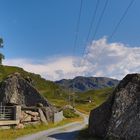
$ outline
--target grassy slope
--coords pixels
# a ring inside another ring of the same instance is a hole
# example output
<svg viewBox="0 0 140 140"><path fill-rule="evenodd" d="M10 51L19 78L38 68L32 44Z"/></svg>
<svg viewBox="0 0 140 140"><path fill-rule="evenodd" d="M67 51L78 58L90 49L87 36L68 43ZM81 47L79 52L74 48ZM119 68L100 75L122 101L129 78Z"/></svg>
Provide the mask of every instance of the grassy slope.
<svg viewBox="0 0 140 140"><path fill-rule="evenodd" d="M27 72L22 69L22 68L10 66L0 66L0 81L1 81L6 78L9 74L11 74L15 72L19 72L22 76L26 78L28 75L33 81L33 86L38 89L39 92L44 96L49 99L58 99L62 98L61 99L65 98L66 94L60 87L53 82L46 80L39 75L37 74Z"/></svg>
<svg viewBox="0 0 140 140"><path fill-rule="evenodd" d="M57 106L61 106L60 107L65 105L68 104L68 96L67 92L63 90L63 89L53 82L51 81L46 80L39 75L37 74L27 72L21 68L17 67L9 66L0 66L0 81L1 81L6 78L9 74L11 74L15 72L19 72L22 76L26 78L28 75L33 81L33 83L34 87L38 89L40 93L44 96L51 102ZM104 88L106 89L97 90L93 90L83 93L77 93L75 94L76 106L78 109L84 112L88 112L92 109L96 107L106 100L112 90L112 88ZM88 103L78 102L80 100L84 100L88 98L86 97L90 97L94 100L93 101L92 103Z"/></svg>
<svg viewBox="0 0 140 140"><path fill-rule="evenodd" d="M86 112L84 113L89 113L90 111L91 110L95 108L104 102L109 96L112 92L113 90L113 88L104 88L106 89L94 90L88 91L84 93L80 94L82 93L78 93L77 96L76 100L77 104L76 107L80 110ZM92 103L85 103L81 101L84 100L85 100L89 97L93 100Z"/></svg>
<svg viewBox="0 0 140 140"><path fill-rule="evenodd" d="M33 83L34 87L38 89L40 93L44 96L50 101L58 106L63 106L68 103L66 100L67 97L68 99L67 95L66 91L65 91L59 87L59 86L52 82L44 79L39 75L38 74L30 73L25 71L21 68L17 67L5 66L0 66L0 81L1 81L7 77L10 74L17 72L21 73L22 76L26 78L28 75L33 81ZM105 101L111 93L113 89L111 88L107 88L105 89L97 90L93 90L83 93L76 93L75 99L76 101L76 108L83 112L88 113L90 112L90 110L96 107ZM67 120L66 122L64 121L59 124L55 125L51 124L48 126L31 126L28 128L23 129L19 130L12 130L14 129L8 130L2 130L1 129L2 133L0 133L0 139L2 139L9 135L9 139L6 140L16 139L15 138L29 133L33 133L53 127L55 127L67 123ZM84 103L80 101L87 99L89 96L94 101L91 103ZM83 135L82 137L86 134L81 134ZM70 121L72 120L68 120L68 122ZM82 132L85 133L85 132L86 131Z"/></svg>

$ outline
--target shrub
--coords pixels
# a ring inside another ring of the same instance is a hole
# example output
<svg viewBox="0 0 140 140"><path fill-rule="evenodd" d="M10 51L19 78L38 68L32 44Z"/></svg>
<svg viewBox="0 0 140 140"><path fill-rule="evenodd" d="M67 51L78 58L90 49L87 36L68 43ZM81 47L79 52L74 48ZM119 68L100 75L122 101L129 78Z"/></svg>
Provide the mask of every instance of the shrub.
<svg viewBox="0 0 140 140"><path fill-rule="evenodd" d="M63 112L64 117L69 118L75 118L80 116L74 112L76 111L73 109L65 109Z"/></svg>

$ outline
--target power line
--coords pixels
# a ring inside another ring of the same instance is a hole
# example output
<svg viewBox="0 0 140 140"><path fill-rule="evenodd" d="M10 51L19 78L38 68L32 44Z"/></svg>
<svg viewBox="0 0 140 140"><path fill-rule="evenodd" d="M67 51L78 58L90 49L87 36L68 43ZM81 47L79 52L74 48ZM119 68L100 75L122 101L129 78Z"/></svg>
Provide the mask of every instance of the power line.
<svg viewBox="0 0 140 140"><path fill-rule="evenodd" d="M95 31L93 35L93 39L91 40L94 40L99 28L101 21L103 17L108 4L108 1L110 0L106 0L106 2L105 3L102 11L97 24L95 30ZM86 45L85 45L82 56L86 55L85 54L86 49Z"/></svg>
<svg viewBox="0 0 140 140"><path fill-rule="evenodd" d="M119 21L115 27L113 31L109 37L110 41L114 35L117 31L118 28L125 17L128 12L128 11L134 2L136 0L131 0L128 6L121 17Z"/></svg>
<svg viewBox="0 0 140 140"><path fill-rule="evenodd" d="M93 41L94 40L100 26L101 21L104 15L107 5L109 0L106 0L106 1L101 14L96 27L93 37Z"/></svg>
<svg viewBox="0 0 140 140"><path fill-rule="evenodd" d="M82 10L83 4L83 0L81 0L80 3L80 8L78 16L78 18L76 26L76 30L74 44L73 53L75 53L75 50L77 46L77 43L79 31L80 23Z"/></svg>
<svg viewBox="0 0 140 140"><path fill-rule="evenodd" d="M135 0L131 0L129 4L124 12L121 17L119 21L115 27L110 37L108 38L111 39L117 30L119 26L125 17L128 11L132 5ZM102 53L104 51L106 47L105 47L102 49ZM98 61L101 54L100 54L97 59L96 61Z"/></svg>
<svg viewBox="0 0 140 140"><path fill-rule="evenodd" d="M95 20L96 14L98 9L99 3L100 0L97 0L94 12L93 13L91 22L89 28L88 33L86 39L86 44L88 42L90 34L91 34L91 29L92 31L93 24Z"/></svg>
<svg viewBox="0 0 140 140"><path fill-rule="evenodd" d="M75 51L77 46L77 43L79 32L80 23L82 11L83 4L83 0L80 0L80 7L78 17L76 26L76 30L74 42L73 55L75 55ZM72 84L72 94L74 91L74 81ZM71 95L69 91L69 104L71 101L70 102L71 99ZM73 101L73 106L74 104L74 99ZM74 95L73 94L73 96L74 96Z"/></svg>

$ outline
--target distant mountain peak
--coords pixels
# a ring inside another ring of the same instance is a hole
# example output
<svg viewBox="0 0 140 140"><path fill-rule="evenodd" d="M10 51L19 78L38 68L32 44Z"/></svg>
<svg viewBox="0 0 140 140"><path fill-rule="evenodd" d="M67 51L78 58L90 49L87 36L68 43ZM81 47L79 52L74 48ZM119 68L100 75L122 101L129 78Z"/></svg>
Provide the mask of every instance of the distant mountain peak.
<svg viewBox="0 0 140 140"><path fill-rule="evenodd" d="M56 84L57 84L62 87L66 89L73 90L75 91L73 92L84 92L90 90L96 89L100 89L108 87L115 87L119 82L119 80L106 77L90 77L78 76L72 79L64 79L57 81L56 80Z"/></svg>

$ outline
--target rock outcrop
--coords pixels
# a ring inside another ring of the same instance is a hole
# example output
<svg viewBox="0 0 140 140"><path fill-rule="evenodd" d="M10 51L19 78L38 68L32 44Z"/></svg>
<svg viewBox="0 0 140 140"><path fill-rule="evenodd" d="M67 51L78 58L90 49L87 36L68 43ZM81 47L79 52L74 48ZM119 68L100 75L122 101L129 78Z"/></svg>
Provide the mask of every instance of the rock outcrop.
<svg viewBox="0 0 140 140"><path fill-rule="evenodd" d="M139 140L140 138L140 74L129 74L121 81L112 94L112 96L104 103L100 106L94 110L92 110L90 114L89 125L89 132L92 136L96 136L113 140L117 139L118 140Z"/></svg>
<svg viewBox="0 0 140 140"><path fill-rule="evenodd" d="M21 113L17 114L21 117L19 117L19 122L20 122L17 126L17 128L22 128L25 126L23 125L42 123L47 124L50 122L54 122L54 116L57 112L58 114L58 109L52 105L32 86L32 79L28 78L30 77L24 78L18 73L14 73L14 74L9 75L4 81L0 83L0 103L1 101L3 105L17 105L21 106Z"/></svg>
<svg viewBox="0 0 140 140"><path fill-rule="evenodd" d="M19 73L14 73L16 74L12 74L0 84L0 102L2 102L6 104L8 103L21 105L22 106L35 106L39 103L44 104L42 105L47 107L50 106L49 102L42 96L40 94L31 84L31 83L22 77Z"/></svg>
<svg viewBox="0 0 140 140"><path fill-rule="evenodd" d="M98 137L102 137L102 138L106 136L109 124L109 122L111 115L111 110L112 104L111 100L112 98L111 96L108 100L99 107L95 109L90 112L89 123L89 133L94 136Z"/></svg>

